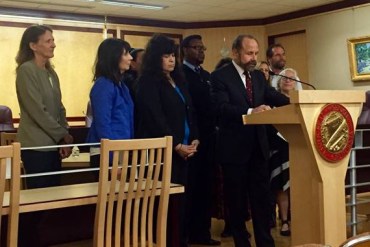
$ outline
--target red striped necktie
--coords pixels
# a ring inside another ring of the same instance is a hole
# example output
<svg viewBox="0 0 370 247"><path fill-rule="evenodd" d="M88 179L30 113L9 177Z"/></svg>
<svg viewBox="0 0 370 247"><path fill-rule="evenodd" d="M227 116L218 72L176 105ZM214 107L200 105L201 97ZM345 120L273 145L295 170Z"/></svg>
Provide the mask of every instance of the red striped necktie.
<svg viewBox="0 0 370 247"><path fill-rule="evenodd" d="M246 77L246 92L248 97L249 103L253 103L253 93L251 77L249 72L247 71L245 71L244 74Z"/></svg>

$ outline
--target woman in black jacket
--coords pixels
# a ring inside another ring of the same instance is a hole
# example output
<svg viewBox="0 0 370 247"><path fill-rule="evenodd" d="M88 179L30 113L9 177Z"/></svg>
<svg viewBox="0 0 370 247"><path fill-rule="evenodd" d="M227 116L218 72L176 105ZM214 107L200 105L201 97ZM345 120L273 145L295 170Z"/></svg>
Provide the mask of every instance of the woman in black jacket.
<svg viewBox="0 0 370 247"><path fill-rule="evenodd" d="M197 137L197 130L190 96L179 68L177 61L178 48L174 41L162 35L154 35L148 43L143 59L141 74L138 80L135 102L135 108L136 138L147 138L162 137L168 135L173 136L173 150L171 182L185 185L185 192L186 190L188 168L187 163L187 159L191 158L195 153L199 144ZM175 229L179 226L180 242L175 239L176 232L172 232L166 237L173 237L168 244L168 246L186 246L185 221L185 196L176 197L172 196L170 201L169 212L169 222L168 229ZM173 226L171 224L177 221L180 221ZM172 217L177 214L179 219Z"/></svg>

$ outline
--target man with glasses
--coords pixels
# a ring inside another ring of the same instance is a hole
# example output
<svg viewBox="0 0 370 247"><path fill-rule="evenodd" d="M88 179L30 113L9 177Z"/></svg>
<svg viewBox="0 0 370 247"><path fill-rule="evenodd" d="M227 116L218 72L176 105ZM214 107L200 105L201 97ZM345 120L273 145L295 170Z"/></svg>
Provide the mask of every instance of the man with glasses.
<svg viewBox="0 0 370 247"><path fill-rule="evenodd" d="M268 62L270 66L271 71L275 73L277 75L273 75L270 77L271 85L277 89L277 83L279 79L279 76L277 76L281 71L285 69L286 63L286 58L285 51L284 47L280 44L273 44L268 47L268 48L266 52L266 57ZM301 83L297 83L296 86L296 90L302 90L302 86ZM296 79L299 80L299 78Z"/></svg>
<svg viewBox="0 0 370 247"><path fill-rule="evenodd" d="M210 85L209 81L210 73L202 68L201 65L204 61L206 48L203 43L201 35L190 35L183 40L181 44L181 51L183 58L183 69L195 110L198 123L200 145L198 151L194 157L189 160L189 174L188 178L189 192L188 217L189 241L191 244L214 245L220 245L220 241L213 240L210 233L211 223L211 192L212 172L214 163L215 129L215 121L214 112L212 108L210 93Z"/></svg>

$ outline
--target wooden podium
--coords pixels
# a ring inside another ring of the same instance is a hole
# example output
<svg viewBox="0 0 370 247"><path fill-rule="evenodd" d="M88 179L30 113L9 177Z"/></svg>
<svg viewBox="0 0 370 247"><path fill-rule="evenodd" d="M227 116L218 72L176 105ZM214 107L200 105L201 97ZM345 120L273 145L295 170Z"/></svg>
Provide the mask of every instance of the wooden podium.
<svg viewBox="0 0 370 247"><path fill-rule="evenodd" d="M346 224L345 193L344 182L349 159L349 153L340 160L335 162L329 162L321 156L316 147L315 140L315 130L318 117L323 107L329 103L342 105L349 113L355 127L365 98L365 91L323 91L303 90L291 92L290 97L290 105L251 115L243 115L243 124L273 124L289 143L291 212L292 218L291 224L292 230L292 246L301 244L314 243L326 244L334 247L338 246L346 240Z"/></svg>

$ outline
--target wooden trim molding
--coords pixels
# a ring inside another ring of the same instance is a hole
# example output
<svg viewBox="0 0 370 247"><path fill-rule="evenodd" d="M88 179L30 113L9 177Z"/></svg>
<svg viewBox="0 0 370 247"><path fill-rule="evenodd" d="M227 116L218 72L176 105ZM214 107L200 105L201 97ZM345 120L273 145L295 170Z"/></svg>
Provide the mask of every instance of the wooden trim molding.
<svg viewBox="0 0 370 247"><path fill-rule="evenodd" d="M331 3L324 5L319 6L301 10L288 13L270 17L264 19L264 24L270 24L279 22L284 21L300 18L317 14L324 13L337 10L348 8L361 5L370 3L370 0L345 0L343 1Z"/></svg>
<svg viewBox="0 0 370 247"><path fill-rule="evenodd" d="M124 41L125 39L125 35L129 35L142 36L150 37L159 32L149 32L137 31L125 30L121 30L121 37ZM171 38L179 39L180 44L182 40L183 39L183 35L182 34L166 33L159 33Z"/></svg>
<svg viewBox="0 0 370 247"><path fill-rule="evenodd" d="M205 28L209 28L226 27L245 26L257 26L264 25L264 19L246 19L242 20L238 20L220 21L200 22L198 22L184 23L183 29Z"/></svg>
<svg viewBox="0 0 370 247"><path fill-rule="evenodd" d="M313 15L362 5L370 3L370 0L342 0L344 1L337 2L293 12L261 19L250 19L238 20L220 21L198 22L180 22L131 18L107 16L107 23L145 26L170 28L181 29L209 28L222 27L247 26L265 25ZM46 11L26 9L19 8L1 7L0 10L0 14L44 18L81 21L104 23L104 15L99 15L69 13L53 11Z"/></svg>
<svg viewBox="0 0 370 247"><path fill-rule="evenodd" d="M74 116L72 117L67 117L67 121L70 122L80 122L85 121L85 116ZM13 118L13 123L18 123L20 122L20 118Z"/></svg>
<svg viewBox="0 0 370 247"><path fill-rule="evenodd" d="M86 117L84 116L75 116L73 117L67 117L67 121L70 122L74 122L74 121L76 122L81 121L85 121Z"/></svg>
<svg viewBox="0 0 370 247"><path fill-rule="evenodd" d="M284 33L268 36L268 46L269 46L275 43L275 39L281 37L283 37L297 34L306 33L306 30L297 30L299 31L294 31L286 33Z"/></svg>

